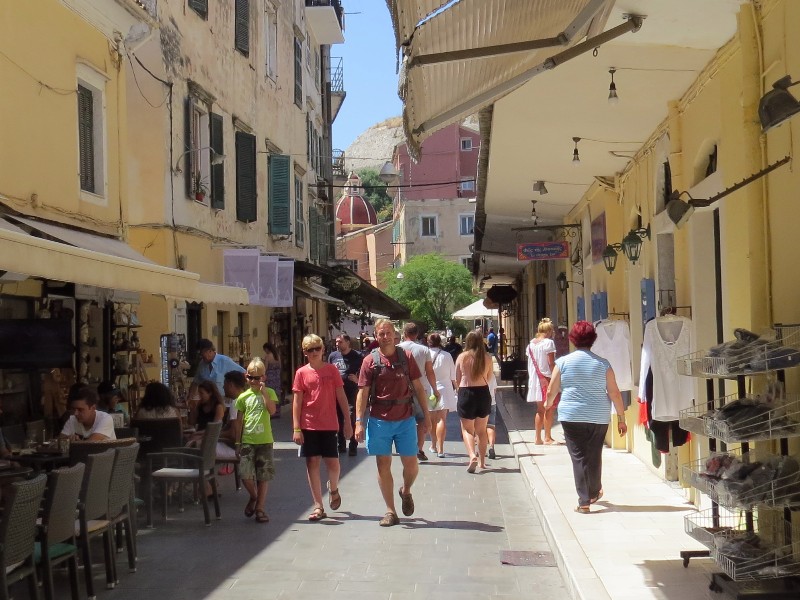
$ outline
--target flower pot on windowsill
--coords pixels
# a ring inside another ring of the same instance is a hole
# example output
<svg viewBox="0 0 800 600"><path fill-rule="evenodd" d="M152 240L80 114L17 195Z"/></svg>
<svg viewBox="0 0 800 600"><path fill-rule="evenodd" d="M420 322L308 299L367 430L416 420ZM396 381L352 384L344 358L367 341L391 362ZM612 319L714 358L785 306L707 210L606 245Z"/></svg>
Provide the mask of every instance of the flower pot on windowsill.
<svg viewBox="0 0 800 600"><path fill-rule="evenodd" d="M203 192L197 192L196 191L195 196L196 201L203 202L205 197L205 193Z"/></svg>

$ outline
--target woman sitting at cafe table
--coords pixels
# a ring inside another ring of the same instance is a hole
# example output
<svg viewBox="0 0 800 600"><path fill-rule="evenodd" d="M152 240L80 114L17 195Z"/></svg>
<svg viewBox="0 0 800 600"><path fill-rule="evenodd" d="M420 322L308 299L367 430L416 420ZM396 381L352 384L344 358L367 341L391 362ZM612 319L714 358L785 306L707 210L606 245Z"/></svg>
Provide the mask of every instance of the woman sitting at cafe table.
<svg viewBox="0 0 800 600"><path fill-rule="evenodd" d="M84 387L76 391L69 404L69 412L72 413L61 431L60 437L76 441L100 441L116 439L113 420L111 415L97 410L98 395L91 387Z"/></svg>
<svg viewBox="0 0 800 600"><path fill-rule="evenodd" d="M139 407L135 415L135 419L159 419L180 418L180 413L176 406L175 398L170 389L165 385L159 382L151 382L146 385L142 398L139 403Z"/></svg>

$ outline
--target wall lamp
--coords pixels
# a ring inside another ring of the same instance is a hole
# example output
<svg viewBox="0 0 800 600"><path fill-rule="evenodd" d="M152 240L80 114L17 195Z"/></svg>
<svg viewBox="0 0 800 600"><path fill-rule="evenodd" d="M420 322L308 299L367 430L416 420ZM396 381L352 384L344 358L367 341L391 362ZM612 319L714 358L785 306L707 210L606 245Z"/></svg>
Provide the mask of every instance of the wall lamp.
<svg viewBox="0 0 800 600"><path fill-rule="evenodd" d="M614 79L616 68L613 67L609 69L609 73L611 76L611 82L609 87L608 102L609 105L617 105L619 101L616 85Z"/></svg>
<svg viewBox="0 0 800 600"><path fill-rule="evenodd" d="M762 129L765 132L774 127L778 126L792 116L800 111L800 103L787 89L800 83L800 81L796 82L792 82L791 76L787 75L773 83L773 89L766 93L760 100L758 111Z"/></svg>
<svg viewBox="0 0 800 600"><path fill-rule="evenodd" d="M537 192L541 195L544 195L548 193L548 191L543 180L537 180L533 185L532 191Z"/></svg>
<svg viewBox="0 0 800 600"><path fill-rule="evenodd" d="M681 228L688 220L697 207L705 207L711 204L711 200L701 199L695 199L687 192L682 192L675 190L670 195L666 208L667 215L677 228ZM689 198L688 202L685 202L679 198L684 195Z"/></svg>
<svg viewBox="0 0 800 600"><path fill-rule="evenodd" d="M619 251L621 251L630 262L634 265L640 258L642 245L644 238L651 239L651 228L649 223L646 228L639 227L631 230L623 239L621 243L608 244L602 254L603 263L607 271L611 274L615 270Z"/></svg>
<svg viewBox="0 0 800 600"><path fill-rule="evenodd" d="M575 281L571 281L567 280L566 272L562 272L557 275L556 280L556 285L559 291L563 294L569 288L569 284L571 283L583 286L583 283Z"/></svg>
<svg viewBox="0 0 800 600"><path fill-rule="evenodd" d="M580 164L580 158L578 148L578 144L582 139L579 137L573 137L572 139L574 143L574 147L572 161L573 166L576 166Z"/></svg>
<svg viewBox="0 0 800 600"><path fill-rule="evenodd" d="M195 152L199 152L203 150L210 150L210 164L213 166L222 164L226 157L226 155L218 153L210 146L203 147L194 149L190 149L184 152L179 156L173 169L173 173L181 173L182 171L180 164L182 158L187 155Z"/></svg>

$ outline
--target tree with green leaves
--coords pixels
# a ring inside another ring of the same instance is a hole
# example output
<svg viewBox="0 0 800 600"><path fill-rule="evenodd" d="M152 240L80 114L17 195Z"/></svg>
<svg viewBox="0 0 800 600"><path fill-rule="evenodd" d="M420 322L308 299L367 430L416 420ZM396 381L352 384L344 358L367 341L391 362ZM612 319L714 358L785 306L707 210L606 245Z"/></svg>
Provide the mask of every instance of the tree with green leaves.
<svg viewBox="0 0 800 600"><path fill-rule="evenodd" d="M393 205L392 198L388 191L387 186L379 177L379 172L373 168L365 168L358 171L362 186L365 186L364 195L374 207L378 217L378 223L383 223L392 219Z"/></svg>
<svg viewBox="0 0 800 600"><path fill-rule="evenodd" d="M411 310L412 320L426 323L430 329L443 330L450 328L457 332L463 330L463 323L452 318L452 313L475 301L472 291L472 280L470 272L462 265L444 259L440 254L433 253L413 257L404 266L386 272L387 294ZM402 277L398 278L398 273L402 273Z"/></svg>

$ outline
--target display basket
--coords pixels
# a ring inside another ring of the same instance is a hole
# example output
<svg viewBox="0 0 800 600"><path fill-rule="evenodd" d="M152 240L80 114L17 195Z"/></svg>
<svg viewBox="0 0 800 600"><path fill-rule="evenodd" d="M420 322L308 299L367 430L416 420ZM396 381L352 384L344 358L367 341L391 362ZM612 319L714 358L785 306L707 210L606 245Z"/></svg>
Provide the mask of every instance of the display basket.
<svg viewBox="0 0 800 600"><path fill-rule="evenodd" d="M791 539L791 525L783 522L778 528L752 535L744 535L748 551L742 552L743 545L737 545L736 538L741 536L739 532L732 531L715 536L710 555L720 568L733 580L740 581L773 579L800 575L800 548L788 543ZM755 545L751 544L751 540L755 540Z"/></svg>
<svg viewBox="0 0 800 600"><path fill-rule="evenodd" d="M800 365L800 325L777 326L750 343L745 344L740 342L741 347L734 348L729 345L738 343L734 341L718 346L718 352L713 349L700 351L677 358L677 370L680 375L709 378L729 378L741 375L752 375ZM722 349L728 345L727 351Z"/></svg>
<svg viewBox="0 0 800 600"><path fill-rule="evenodd" d="M786 437L800 436L800 394L786 394L783 398L767 403L761 396L750 394L743 396L733 394L713 401L713 409L709 409L706 404L695 405L679 412L679 423L681 428L696 434L715 438L726 443L739 443L747 441L755 441ZM732 402L742 398L764 404L767 409L750 418L743 418L732 422L713 416L721 409Z"/></svg>
<svg viewBox="0 0 800 600"><path fill-rule="evenodd" d="M709 496L711 500L728 509L749 509L760 504L775 508L800 506L800 473L796 472L780 476L776 476L768 481L751 474L742 479L727 479L707 474L707 465L711 456L683 465L683 477L692 486ZM719 457L725 454L735 457L740 463L747 464L759 463L769 469L776 475L780 472L779 461L788 459L775 455L754 451L743 453L739 449L717 454ZM787 468L783 466L783 470L788 472Z"/></svg>
<svg viewBox="0 0 800 600"><path fill-rule="evenodd" d="M718 515L714 515L712 509L686 515L684 518L685 532L694 539L708 548L713 549L715 545L715 536L721 536L726 537L747 532L745 513L738 511L731 512L721 508ZM754 524L757 518L754 516Z"/></svg>

